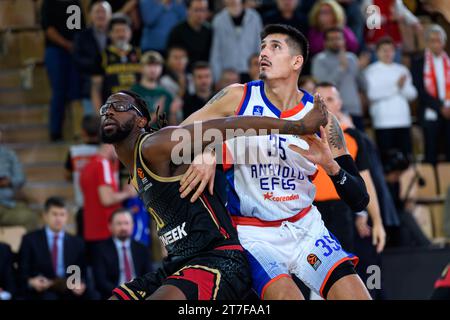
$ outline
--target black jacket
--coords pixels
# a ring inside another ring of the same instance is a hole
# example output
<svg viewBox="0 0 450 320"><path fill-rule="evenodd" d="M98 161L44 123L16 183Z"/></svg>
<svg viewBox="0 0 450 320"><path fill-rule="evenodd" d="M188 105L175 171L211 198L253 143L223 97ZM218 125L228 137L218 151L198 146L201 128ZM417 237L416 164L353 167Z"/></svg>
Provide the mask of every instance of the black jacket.
<svg viewBox="0 0 450 320"><path fill-rule="evenodd" d="M112 238L110 238L100 243L94 248L93 261L93 269L96 288L102 299L108 299L112 294L112 290L117 287L120 278L119 259L118 253L116 247ZM151 271L151 262L148 248L141 244L131 239L131 253L136 276L142 276Z"/></svg>
<svg viewBox="0 0 450 320"><path fill-rule="evenodd" d="M11 251L10 246L4 243L0 243L0 288L8 292L14 296L16 289L15 280L15 276L13 266L13 255Z"/></svg>
<svg viewBox="0 0 450 320"><path fill-rule="evenodd" d="M91 27L76 34L74 40L74 48L73 57L79 71L80 71L82 82L82 91L83 97L90 97L90 78L93 74L97 74L101 71L102 53L95 37L93 28Z"/></svg>
<svg viewBox="0 0 450 320"><path fill-rule="evenodd" d="M23 295L27 298L43 298L43 295L38 293L33 289L28 286L28 279L36 276L41 275L49 279L55 279L56 275L53 269L51 255L47 240L45 229L41 229L28 233L23 237L19 253L19 280ZM65 233L63 244L63 248L64 266L66 270L68 266L74 265L80 267L82 281L86 282L85 278L86 274L85 253L85 247L82 239ZM59 298L63 298L63 295L55 294ZM68 273L66 278L70 276ZM69 292L67 297L71 295Z"/></svg>
<svg viewBox="0 0 450 320"><path fill-rule="evenodd" d="M424 113L426 108L430 108L436 110L440 115L440 110L444 103L444 102L437 98L433 97L426 91L424 83L424 72L423 72L425 60L424 54L414 58L412 62L411 71L413 79L413 83L416 88L418 92L419 108L419 118L422 122L424 119Z"/></svg>

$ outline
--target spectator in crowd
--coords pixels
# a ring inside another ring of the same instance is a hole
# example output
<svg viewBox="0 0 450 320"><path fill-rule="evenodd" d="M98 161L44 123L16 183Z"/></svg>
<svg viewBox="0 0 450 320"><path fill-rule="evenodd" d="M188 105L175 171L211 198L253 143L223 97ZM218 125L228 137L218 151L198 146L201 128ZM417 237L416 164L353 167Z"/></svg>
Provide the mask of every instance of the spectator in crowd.
<svg viewBox="0 0 450 320"><path fill-rule="evenodd" d="M259 54L254 54L250 56L248 63L248 69L247 73L241 75L240 80L241 83L245 83L256 80L259 80L260 67L259 64Z"/></svg>
<svg viewBox="0 0 450 320"><path fill-rule="evenodd" d="M110 218L109 227L112 236L108 239L99 244L95 250L93 266L94 276L96 287L102 299L110 298L112 290L116 287L137 277L142 276L151 271L151 261L148 248L132 239L131 237L133 229L133 218L131 213L127 209L120 208L113 212Z"/></svg>
<svg viewBox="0 0 450 320"><path fill-rule="evenodd" d="M425 35L427 47L422 55L413 61L412 66L412 73L414 80L414 84L418 90L419 108L419 118L423 129L425 140L425 161L436 165L437 159L439 142L445 141L445 149L446 161L450 161L450 59L448 55L444 50L447 39L447 35L442 27L433 23L426 31Z"/></svg>
<svg viewBox="0 0 450 320"><path fill-rule="evenodd" d="M80 184L84 200L84 237L87 247L87 253L90 260L94 247L101 241L105 240L110 237L110 231L108 227L109 219L113 211L120 207L123 201L136 195L135 191L130 185L126 185L122 190L119 190L119 164L113 146L108 144L102 144L99 148L98 152L85 166L80 175Z"/></svg>
<svg viewBox="0 0 450 320"><path fill-rule="evenodd" d="M216 92L218 92L224 88L232 84L241 82L240 81L240 75L236 70L232 69L224 69L222 74L218 82L216 82L215 89Z"/></svg>
<svg viewBox="0 0 450 320"><path fill-rule="evenodd" d="M87 297L85 274L86 270L84 244L81 239L70 235L64 231L69 215L69 213L63 200L57 197L50 197L45 204L45 210L43 216L45 223L45 228L24 235L21 245L19 255L19 279L25 298L31 299L48 300L71 299ZM77 266L81 272L80 275L82 279L79 285L73 288L67 286L67 277L70 276L69 266Z"/></svg>
<svg viewBox="0 0 450 320"><path fill-rule="evenodd" d="M194 90L192 79L192 75L187 73L186 68L187 70L188 58L187 53L185 49L181 47L176 46L168 49L165 74L161 77L161 86L165 88L175 97L183 97L186 93L191 94L195 91Z"/></svg>
<svg viewBox="0 0 450 320"><path fill-rule="evenodd" d="M399 63L400 61L400 49L402 45L402 37L399 25L400 22L405 22L408 26L412 26L417 32L422 32L423 28L418 18L413 15L404 4L402 0L363 0L363 11L367 14L371 15L375 12L365 9L370 5L376 5L378 10L376 13L379 15L379 19L373 21L380 23L380 26L372 26L369 19L367 25L371 27L366 29L366 36L365 40L366 46L370 48L373 52L376 45L379 40L385 37L389 37L392 38L395 45L398 50L396 50L395 61Z"/></svg>
<svg viewBox="0 0 450 320"><path fill-rule="evenodd" d="M212 32L210 24L207 22L208 14L208 0L189 0L187 3L188 8L186 21L182 22L173 28L170 34L167 47L172 47L177 46L182 47L187 51L189 63L188 66L188 70L191 71L194 64L198 61L209 61L209 57L212 40Z"/></svg>
<svg viewBox="0 0 450 320"><path fill-rule="evenodd" d="M177 0L139 0L140 7L141 19L143 26L143 30L141 40L141 48L143 52L150 50L158 51L162 54L164 54L167 47L167 43L170 32L179 23L186 19L186 8L183 1Z"/></svg>
<svg viewBox="0 0 450 320"><path fill-rule="evenodd" d="M50 137L52 141L62 140L63 123L66 105L70 102L80 98L80 78L72 55L73 49L73 40L75 35L80 29L67 27L67 8L73 5L81 7L80 0L43 0L41 10L41 23L45 33L46 42L45 57L45 62L52 92L49 114L49 127ZM82 15L80 27L84 28L84 19Z"/></svg>
<svg viewBox="0 0 450 320"><path fill-rule="evenodd" d="M185 119L194 112L203 107L209 101L212 96L213 82L212 75L212 71L208 63L200 61L193 65L193 78L195 89L195 93L191 95L185 95L184 99L183 108L183 115L184 119Z"/></svg>
<svg viewBox="0 0 450 320"><path fill-rule="evenodd" d="M364 73L367 84L367 94L370 104L369 110L375 131L377 144L381 153L385 152L391 149L398 149L408 158L412 152L411 129L411 116L410 107L408 102L416 98L417 94L417 89L413 86L411 75L408 69L404 66L394 62L395 49L395 45L392 39L388 38L383 38L377 44L376 50L379 61L371 64L365 69Z"/></svg>
<svg viewBox="0 0 450 320"><path fill-rule="evenodd" d="M133 34L131 42L134 46L139 46L141 37L141 25L142 25L140 17L139 2L138 0L106 0L111 5L113 13L120 13L125 15L129 17L131 21L132 28Z"/></svg>
<svg viewBox="0 0 450 320"><path fill-rule="evenodd" d="M80 175L83 169L93 156L97 154L100 141L99 137L100 127L100 119L97 115L91 114L83 116L82 123L81 137L83 142L84 143L70 146L67 156L65 165L66 173L66 179L73 182L74 198L78 210L76 214L77 228L77 234L82 237L83 235L83 196L80 185Z"/></svg>
<svg viewBox="0 0 450 320"><path fill-rule="evenodd" d="M299 5L299 0L276 0L276 8L266 12L262 15L264 25L273 24L284 24L289 25L296 28L302 32L306 34L307 30L307 15L305 11L303 11Z"/></svg>
<svg viewBox="0 0 450 320"><path fill-rule="evenodd" d="M213 69L214 82L217 82L220 78L225 69L235 69L238 73L243 73L247 72L248 66L248 60L252 54L260 52L260 42L259 35L262 30L262 22L258 13L253 9L246 9L243 5L242 0L225 0L225 8L218 13L213 19L212 23L213 31L213 42L211 50L210 62Z"/></svg>
<svg viewBox="0 0 450 320"><path fill-rule="evenodd" d="M108 27L111 44L102 52L102 64L92 77L91 92L91 97L95 112L98 112L99 108L109 95L123 89L129 89L138 79L140 68L139 60L140 58L140 50L132 46L130 42L132 34L131 27L131 23L128 17L123 15L114 15L111 20Z"/></svg>
<svg viewBox="0 0 450 320"><path fill-rule="evenodd" d="M312 63L312 75L318 82L327 81L334 83L337 87L342 97L344 110L350 114L355 125L359 130L364 130L363 115L362 105L359 94L359 89L364 87L362 75L360 73L357 56L353 53L346 50L344 32L339 26L325 31L324 35L325 39L325 50L314 57Z"/></svg>
<svg viewBox="0 0 450 320"><path fill-rule="evenodd" d="M346 19L345 14L341 6L334 0L318 0L309 13L309 25L308 38L310 46L310 52L312 56L324 50L325 44L325 31L331 28L341 28L344 37L345 47L348 51L355 53L358 51L359 47L358 41L355 35L350 28L345 25Z"/></svg>
<svg viewBox="0 0 450 320"><path fill-rule="evenodd" d="M361 133L353 127L351 121L342 111L343 102L337 89L334 85L330 83L323 82L318 84L316 90L323 98L329 112L336 116L343 131L347 149L354 160L360 174L364 181L370 196L370 201L367 207L367 211L358 212L355 220L357 232L361 238L372 236L372 242L376 247L378 253L383 250L385 243L385 231L383 227L377 195L370 172L370 162ZM353 213L349 207L339 198L331 181L323 169L320 166L318 173L314 180L317 190L315 201L322 215L325 224L334 235L336 235L346 251L354 251L354 220ZM369 214L372 222L372 230L369 229L367 222L367 213Z"/></svg>
<svg viewBox="0 0 450 320"><path fill-rule="evenodd" d="M336 0L341 6L344 10L346 19L345 24L352 30L356 37L360 45L363 44L364 38L364 33L365 23L364 16L362 10L362 4L364 0ZM300 5L300 9L304 12L310 12L317 0L301 0Z"/></svg>
<svg viewBox="0 0 450 320"><path fill-rule="evenodd" d="M315 79L311 76L300 76L299 79L298 84L299 88L311 94L311 93L315 92L316 88L316 83Z"/></svg>
<svg viewBox="0 0 450 320"><path fill-rule="evenodd" d="M27 204L22 201L18 201L20 189L25 184L25 177L21 163L13 150L1 144L0 145L0 226L6 226L23 225L29 232L38 226L38 215L28 208ZM1 141L1 131L0 133L0 143Z"/></svg>
<svg viewBox="0 0 450 320"><path fill-rule="evenodd" d="M108 41L108 26L112 15L111 7L107 1L99 1L91 4L90 13L91 26L90 26L76 35L74 41L74 58L81 75L81 87L82 101L84 109L84 114L89 114L94 112L90 99L91 91L91 78L99 68L102 62L102 53L106 48Z"/></svg>
<svg viewBox="0 0 450 320"><path fill-rule="evenodd" d="M11 300L14 295L16 290L15 277L13 266L13 255L10 246L7 244L0 242L0 300Z"/></svg>
<svg viewBox="0 0 450 320"><path fill-rule="evenodd" d="M153 121L156 120L156 112L158 107L160 107L159 113L165 112L171 125L177 125L177 113L182 111L178 110L181 108L180 104L171 93L159 84L164 62L162 57L157 51L148 51L141 58L142 69L140 82L135 84L131 87L131 91L138 93L146 102Z"/></svg>

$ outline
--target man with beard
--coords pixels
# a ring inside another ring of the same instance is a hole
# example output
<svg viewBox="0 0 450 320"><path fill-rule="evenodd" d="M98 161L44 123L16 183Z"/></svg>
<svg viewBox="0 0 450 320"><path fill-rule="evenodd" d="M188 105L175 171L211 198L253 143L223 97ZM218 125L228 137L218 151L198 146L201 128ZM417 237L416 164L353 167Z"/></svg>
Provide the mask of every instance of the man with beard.
<svg viewBox="0 0 450 320"><path fill-rule="evenodd" d="M131 238L133 230L133 217L130 211L124 208L120 208L112 213L109 223L109 228L112 236L98 245L93 256L93 270L96 287L103 299L107 299L110 295L112 290L117 286L132 279L137 276L141 276L151 271L151 261L148 248Z"/></svg>
<svg viewBox="0 0 450 320"><path fill-rule="evenodd" d="M194 202L180 198L179 191L181 175L186 172L190 161L182 161L179 165L173 155L174 148L181 148L183 158L187 156L191 158L194 152L194 128L203 135L213 129L225 136L227 129L240 129L252 135L261 134L268 135L267 130L276 129L281 133L302 135L317 132L321 126L327 124L327 113L323 102L317 99L314 107L302 120L290 121L265 117L240 117L225 119L217 119L181 127L167 127L156 131L148 126L150 117L145 101L135 93L128 91L121 91L110 96L106 102L99 110L102 118L101 133L103 142L113 144L120 160L129 171L130 180L139 193L147 209L156 223L159 238L166 248L168 255L160 269L143 277L139 277L114 289L112 299L136 300L147 299L209 299L243 299L251 287L251 277L246 258L224 204L218 196L204 193ZM198 153L202 152L211 142L202 140ZM164 116L157 121L160 128L164 125ZM172 137L182 133L181 141ZM218 99L218 95L210 100Z"/></svg>

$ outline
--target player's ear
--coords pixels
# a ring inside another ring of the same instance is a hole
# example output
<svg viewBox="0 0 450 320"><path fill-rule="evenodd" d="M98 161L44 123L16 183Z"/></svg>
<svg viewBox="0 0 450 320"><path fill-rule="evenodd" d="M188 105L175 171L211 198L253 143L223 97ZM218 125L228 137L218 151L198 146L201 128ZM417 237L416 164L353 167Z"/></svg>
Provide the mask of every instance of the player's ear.
<svg viewBox="0 0 450 320"><path fill-rule="evenodd" d="M147 122L148 122L146 118L144 117L140 117L138 121L138 123L137 123L139 128L145 128L147 126Z"/></svg>
<svg viewBox="0 0 450 320"><path fill-rule="evenodd" d="M294 58L294 64L293 66L295 70L299 70L303 66L304 60L304 59L302 55L296 55Z"/></svg>

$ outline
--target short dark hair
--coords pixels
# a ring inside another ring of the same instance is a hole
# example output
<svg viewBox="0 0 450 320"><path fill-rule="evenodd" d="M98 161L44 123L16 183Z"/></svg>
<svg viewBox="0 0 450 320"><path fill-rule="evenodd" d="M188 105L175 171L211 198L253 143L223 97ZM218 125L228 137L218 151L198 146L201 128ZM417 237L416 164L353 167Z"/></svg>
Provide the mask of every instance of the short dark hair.
<svg viewBox="0 0 450 320"><path fill-rule="evenodd" d="M111 216L109 218L109 223L112 223L114 219L117 215L126 213L132 216L132 215L129 209L122 207L120 207L112 212Z"/></svg>
<svg viewBox="0 0 450 320"><path fill-rule="evenodd" d="M65 208L66 206L64 199L60 197L56 196L51 196L53 197L49 197L45 202L44 207L45 212L47 212L53 207L61 208Z"/></svg>
<svg viewBox="0 0 450 320"><path fill-rule="evenodd" d="M97 115L92 114L88 114L83 116L82 123L82 128L86 133L88 137L93 138L98 137L101 124L100 119Z"/></svg>
<svg viewBox="0 0 450 320"><path fill-rule="evenodd" d="M131 21L129 17L125 15L120 13L117 13L113 15L109 23L108 30L111 31L116 24L126 24L131 30L132 25Z"/></svg>
<svg viewBox="0 0 450 320"><path fill-rule="evenodd" d="M198 61L194 63L192 67L192 72L195 72L196 70L203 69L211 69L210 64L208 62L204 61Z"/></svg>
<svg viewBox="0 0 450 320"><path fill-rule="evenodd" d="M324 88L332 87L337 88L336 84L332 83L334 82L327 81L323 81L316 84L316 89L321 87Z"/></svg>
<svg viewBox="0 0 450 320"><path fill-rule="evenodd" d="M296 49L298 48L305 61L308 59L309 51L309 45L308 41L302 32L295 28L291 26L283 24L270 24L265 27L261 33L261 41L269 35L272 34L283 34L288 36L288 40L287 42L289 47Z"/></svg>
<svg viewBox="0 0 450 320"><path fill-rule="evenodd" d="M395 47L395 43L392 38L388 36L383 36L385 37L380 38L376 44L376 51L383 45L387 44L391 45Z"/></svg>
<svg viewBox="0 0 450 320"><path fill-rule="evenodd" d="M326 40L328 36L329 33L338 32L342 34L343 36L343 29L341 27L337 26L336 27L332 27L325 30L324 33L324 39Z"/></svg>

